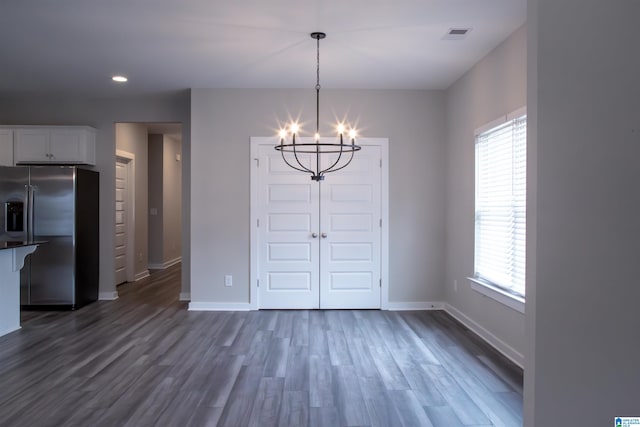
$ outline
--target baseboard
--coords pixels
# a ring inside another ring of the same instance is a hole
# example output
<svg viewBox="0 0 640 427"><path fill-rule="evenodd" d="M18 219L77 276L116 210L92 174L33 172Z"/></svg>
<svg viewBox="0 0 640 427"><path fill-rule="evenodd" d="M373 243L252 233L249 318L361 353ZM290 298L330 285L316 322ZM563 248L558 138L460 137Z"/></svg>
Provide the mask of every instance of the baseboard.
<svg viewBox="0 0 640 427"><path fill-rule="evenodd" d="M115 300L119 298L117 291L113 291L111 292L99 292L98 300L111 301Z"/></svg>
<svg viewBox="0 0 640 427"><path fill-rule="evenodd" d="M163 270L173 266L177 264L181 263L182 259L183 258L179 257L172 260L162 263L161 264L157 263L148 264L148 269L157 270Z"/></svg>
<svg viewBox="0 0 640 427"><path fill-rule="evenodd" d="M444 304L441 302L431 302L426 301L422 302L388 302L385 309L392 311L402 311L425 310L441 310L444 308Z"/></svg>
<svg viewBox="0 0 640 427"><path fill-rule="evenodd" d="M179 300L182 301L189 301L191 300L191 296L190 292L181 292L179 296Z"/></svg>
<svg viewBox="0 0 640 427"><path fill-rule="evenodd" d="M205 302L189 302L189 311L249 311L255 308L249 303L227 303Z"/></svg>
<svg viewBox="0 0 640 427"><path fill-rule="evenodd" d="M0 331L0 337L1 337L10 333L17 331L21 329L21 326L16 327L18 328L10 328L3 331Z"/></svg>
<svg viewBox="0 0 640 427"><path fill-rule="evenodd" d="M481 337L486 342L522 369L524 369L524 355L519 352L473 320L454 307L449 304L444 304L444 310L453 317Z"/></svg>
<svg viewBox="0 0 640 427"><path fill-rule="evenodd" d="M149 270L144 270L144 271L137 273L134 277L134 282L137 281L144 279L150 276Z"/></svg>

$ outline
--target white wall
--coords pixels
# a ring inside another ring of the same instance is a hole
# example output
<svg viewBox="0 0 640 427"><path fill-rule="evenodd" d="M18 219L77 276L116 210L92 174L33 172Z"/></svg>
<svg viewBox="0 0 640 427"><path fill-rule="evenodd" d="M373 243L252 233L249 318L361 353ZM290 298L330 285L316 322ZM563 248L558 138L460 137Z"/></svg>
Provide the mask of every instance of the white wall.
<svg viewBox="0 0 640 427"><path fill-rule="evenodd" d="M627 0L600 1L596 0L529 0L530 47L536 51L530 56L529 97L529 114L534 116L535 133L529 135L537 156L537 203L535 259L527 265L536 272L527 282L527 289L535 290L535 300L526 300L528 344L525 386L525 426L577 425L594 426L613 425L614 416L640 416L640 321L638 271L640 263L640 86L639 24L640 2Z"/></svg>
<svg viewBox="0 0 640 427"><path fill-rule="evenodd" d="M11 125L32 124L55 125L88 125L97 128L97 168L100 174L100 291L104 296L115 293L114 276L114 249L115 217L114 207L115 191L114 187L115 173L115 122L181 122L183 126L183 161L187 170L190 159L189 154L190 126L190 104L188 91L128 98L108 99L97 99L77 98L66 95L41 95L9 96L0 94L0 123ZM189 176L184 176L183 206L188 209L190 197L189 190ZM189 258L189 233L183 233L183 239L187 240L183 245L183 257ZM188 292L189 280L189 269L183 269L183 292ZM183 215L183 228L189 229L189 215Z"/></svg>
<svg viewBox="0 0 640 427"><path fill-rule="evenodd" d="M447 178L446 187L446 277L444 289L447 302L479 329L484 329L491 335L494 344L522 366L524 362L524 315L471 289L467 278L474 275L474 209L475 187L474 133L475 129L526 104L526 30L523 26L484 58L446 91ZM453 282L457 280L457 292Z"/></svg>
<svg viewBox="0 0 640 427"><path fill-rule="evenodd" d="M315 94L314 90L224 90L198 89L191 92L192 141L191 188L193 196L191 210L191 260L192 278L191 299L195 302L249 303L249 159L250 136L275 136L279 119L284 122L290 114L307 122L312 129L315 116ZM334 117L347 117L357 121L363 135L375 137L389 137L390 143L390 302L441 301L444 272L444 97L442 92L419 91L323 90L321 94L321 123L335 123ZM224 287L224 274L233 274L234 287ZM328 125L321 133L332 132Z"/></svg>
<svg viewBox="0 0 640 427"><path fill-rule="evenodd" d="M134 250L134 279L138 279L148 276L148 261L149 257L148 246L148 232L149 228L148 221L148 137L147 128L144 124L130 123L116 123L116 150L120 150L135 154L135 182L128 184L135 186L135 197L134 204L135 226L134 230L128 229L128 232L134 231L134 248L129 248Z"/></svg>

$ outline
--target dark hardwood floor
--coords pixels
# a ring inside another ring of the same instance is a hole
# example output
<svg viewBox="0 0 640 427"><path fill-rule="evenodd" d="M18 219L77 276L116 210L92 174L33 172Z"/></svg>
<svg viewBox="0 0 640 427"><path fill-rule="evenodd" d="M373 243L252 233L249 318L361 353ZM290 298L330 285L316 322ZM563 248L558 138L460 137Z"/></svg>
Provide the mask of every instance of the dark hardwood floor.
<svg viewBox="0 0 640 427"><path fill-rule="evenodd" d="M119 300L98 302L74 312L23 312L23 328L0 339L0 426L254 426L522 426L522 372L444 312L319 311L189 312L185 303L178 302L180 271L179 266L154 274L142 283L121 285Z"/></svg>

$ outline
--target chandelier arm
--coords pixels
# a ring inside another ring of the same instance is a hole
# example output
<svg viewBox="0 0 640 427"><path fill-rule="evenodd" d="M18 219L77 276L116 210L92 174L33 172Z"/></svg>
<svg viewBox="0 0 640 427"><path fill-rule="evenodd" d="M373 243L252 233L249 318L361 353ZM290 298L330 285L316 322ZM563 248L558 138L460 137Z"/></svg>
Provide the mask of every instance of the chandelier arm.
<svg viewBox="0 0 640 427"><path fill-rule="evenodd" d="M314 172L307 168L302 165L298 159L294 149L294 155L296 156L296 160L297 162L300 166L300 168L292 165L286 158L284 153L286 153L284 151L280 150L283 159L286 164L290 167L301 172L311 173L313 174Z"/></svg>
<svg viewBox="0 0 640 427"><path fill-rule="evenodd" d="M351 151L351 155L349 159L345 164L338 168L330 170L327 169L322 171L321 174L329 173L338 171L345 168L346 167L350 164L353 159L355 151Z"/></svg>
<svg viewBox="0 0 640 427"><path fill-rule="evenodd" d="M281 152L282 154L283 159L286 164L293 169L302 172L309 173L313 173L312 171L304 169L302 169L292 165L292 164L287 161L284 155L284 152Z"/></svg>
<svg viewBox="0 0 640 427"><path fill-rule="evenodd" d="M301 168L303 168L303 171L313 174L314 174L314 171L304 166L300 161L298 157L298 154L295 148L295 144L293 148L293 153L296 160L296 161Z"/></svg>
<svg viewBox="0 0 640 427"><path fill-rule="evenodd" d="M331 166L321 172L322 173L333 170L334 167L340 162L342 154L343 154L343 144L340 144L340 151L336 160Z"/></svg>

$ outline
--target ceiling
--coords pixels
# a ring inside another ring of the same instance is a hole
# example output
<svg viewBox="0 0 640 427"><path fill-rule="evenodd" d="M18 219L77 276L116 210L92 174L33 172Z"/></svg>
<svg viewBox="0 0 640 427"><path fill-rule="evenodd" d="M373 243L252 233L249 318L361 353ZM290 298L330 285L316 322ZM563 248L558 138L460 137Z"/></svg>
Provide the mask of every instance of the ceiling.
<svg viewBox="0 0 640 427"><path fill-rule="evenodd" d="M3 1L0 10L0 93L46 92L106 96L172 91L193 88L312 88L315 84L315 42L308 34L313 31L325 31L328 37L320 42L321 85L326 88L411 89L445 89L480 59L523 24L526 18L526 0L154 0L68 0L56 1L34 0L30 1ZM472 28L465 39L459 40L443 39L450 28ZM126 75L130 82L118 85L109 79L116 74Z"/></svg>

